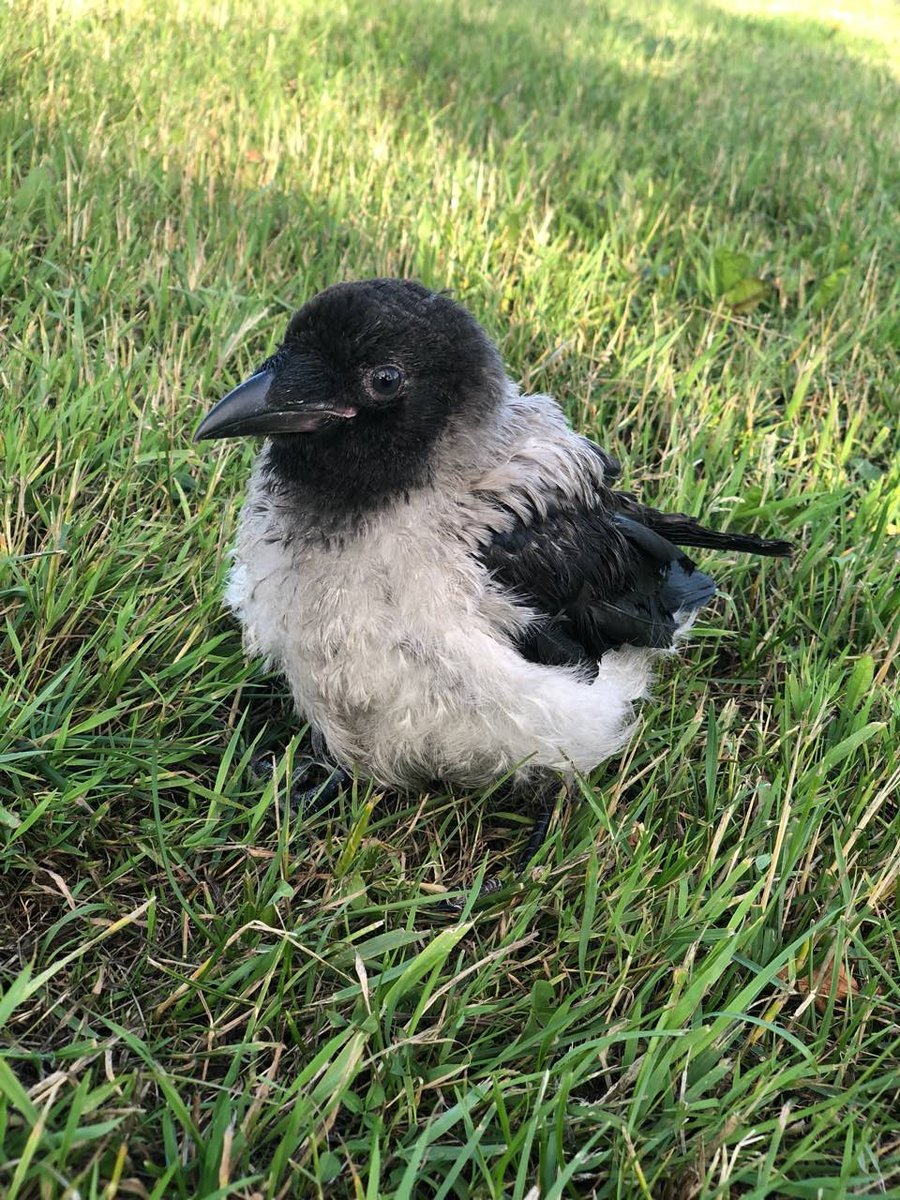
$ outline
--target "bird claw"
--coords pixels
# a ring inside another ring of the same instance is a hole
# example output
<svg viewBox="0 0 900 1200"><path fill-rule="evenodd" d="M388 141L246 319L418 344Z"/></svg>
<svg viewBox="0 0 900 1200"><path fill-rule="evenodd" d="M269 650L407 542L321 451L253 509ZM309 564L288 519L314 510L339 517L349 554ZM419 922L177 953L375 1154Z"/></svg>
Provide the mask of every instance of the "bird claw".
<svg viewBox="0 0 900 1200"><path fill-rule="evenodd" d="M266 781L271 778L274 774L277 761L277 756L271 752L260 752L252 756L249 763L249 768L255 779L262 781Z"/></svg>
<svg viewBox="0 0 900 1200"><path fill-rule="evenodd" d="M467 899L460 898L458 899L443 899L437 904L438 911L456 916L466 907ZM504 886L502 881L496 877L491 877L483 882L475 901L479 901L501 890Z"/></svg>
<svg viewBox="0 0 900 1200"><path fill-rule="evenodd" d="M340 794L351 782L351 775L342 768L311 758L305 758L297 764L291 776L289 798L292 811L299 816L313 815L333 804ZM250 763L250 768L255 777L261 780L268 780L274 773L278 757L269 751L252 756ZM321 768L328 772L323 780L311 787L303 787L315 768Z"/></svg>
<svg viewBox="0 0 900 1200"><path fill-rule="evenodd" d="M290 795L291 808L296 815L302 817L315 814L331 806L337 799L341 792L351 784L351 775L343 768L335 766L325 780L312 788L298 789L298 784L304 782L309 772L309 767L298 780L296 773L292 781Z"/></svg>

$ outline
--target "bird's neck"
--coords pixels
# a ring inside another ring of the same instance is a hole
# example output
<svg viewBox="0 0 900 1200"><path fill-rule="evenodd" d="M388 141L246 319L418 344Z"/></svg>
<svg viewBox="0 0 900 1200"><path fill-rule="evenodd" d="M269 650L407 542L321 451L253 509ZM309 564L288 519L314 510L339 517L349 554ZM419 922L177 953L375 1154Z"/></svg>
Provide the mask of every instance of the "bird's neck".
<svg viewBox="0 0 900 1200"><path fill-rule="evenodd" d="M402 438L393 433L389 436L373 424L369 429L358 425L351 431L342 427L316 435L272 438L266 445L263 462L266 477L273 490L290 498L290 507L317 529L326 529L330 535L345 532L433 481L433 446L442 431L434 428L425 436Z"/></svg>
<svg viewBox="0 0 900 1200"><path fill-rule="evenodd" d="M428 421L386 424L375 416L360 414L350 427L343 424L313 435L292 435L269 438L261 462L265 485L286 500L289 510L316 534L323 532L328 537L347 534L364 527L368 520L396 504L405 503L416 493L429 487L455 492L467 476L489 466L503 447L495 444L502 425L503 400L479 408L442 414L432 409ZM507 385L511 395L517 391L511 383Z"/></svg>

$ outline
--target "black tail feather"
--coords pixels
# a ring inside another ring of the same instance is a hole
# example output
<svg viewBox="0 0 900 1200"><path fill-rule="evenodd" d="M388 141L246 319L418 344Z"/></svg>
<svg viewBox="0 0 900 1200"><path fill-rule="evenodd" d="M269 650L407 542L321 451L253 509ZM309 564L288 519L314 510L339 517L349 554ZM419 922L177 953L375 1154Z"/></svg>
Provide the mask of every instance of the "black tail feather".
<svg viewBox="0 0 900 1200"><path fill-rule="evenodd" d="M750 534L743 534L713 530L702 525L695 519L683 513L664 513L643 505L627 494L615 493L616 498L621 504L623 511L644 524L676 545L721 550L730 550L774 557L790 557L793 552L793 544L786 540L765 538Z"/></svg>
<svg viewBox="0 0 900 1200"><path fill-rule="evenodd" d="M712 530L681 514L654 514L654 519L658 516L660 520L654 520L651 527L678 545L702 548L737 551L775 557L789 557L793 551L792 543L786 540L765 538L750 534L742 534Z"/></svg>

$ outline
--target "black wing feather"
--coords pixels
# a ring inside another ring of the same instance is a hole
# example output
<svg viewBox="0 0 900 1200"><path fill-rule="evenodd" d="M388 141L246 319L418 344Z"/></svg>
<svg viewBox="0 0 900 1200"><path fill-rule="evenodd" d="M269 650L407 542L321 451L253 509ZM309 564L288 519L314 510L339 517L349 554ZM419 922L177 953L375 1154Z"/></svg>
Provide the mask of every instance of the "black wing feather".
<svg viewBox="0 0 900 1200"><path fill-rule="evenodd" d="M676 629L676 614L695 611L715 594L715 583L661 535L631 518L598 507L591 509L562 503L539 519L512 518L510 530L496 534L481 548L480 559L494 579L544 616L525 631L517 647L526 659L546 665L579 667L586 676L596 676L598 661L606 651L626 644L662 648L671 647Z"/></svg>
<svg viewBox="0 0 900 1200"><path fill-rule="evenodd" d="M524 519L510 513L508 530L494 534L481 548L479 557L494 579L543 616L523 633L517 647L525 659L549 666L576 666L588 677L596 677L598 661L606 651L626 644L664 649L672 646L678 619L703 607L715 594L716 584L676 547L683 545L782 556L791 554L790 542L711 530L685 514L665 514L642 504L631 495L602 486L597 489L595 506L589 508L571 499L560 499L543 515ZM618 463L591 442L612 479L618 476Z"/></svg>

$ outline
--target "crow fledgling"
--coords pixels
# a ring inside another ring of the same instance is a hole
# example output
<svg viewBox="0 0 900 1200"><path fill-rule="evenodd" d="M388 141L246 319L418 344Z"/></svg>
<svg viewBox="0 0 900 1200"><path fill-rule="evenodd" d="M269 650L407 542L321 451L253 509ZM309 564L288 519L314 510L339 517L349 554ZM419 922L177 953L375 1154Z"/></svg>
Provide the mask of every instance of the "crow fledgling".
<svg viewBox="0 0 900 1200"><path fill-rule="evenodd" d="M788 555L790 543L709 530L687 515L661 513L612 488L620 469L611 455L570 429L556 401L544 395L524 396L506 374L499 353L475 319L453 300L408 280L378 279L330 286L291 317L282 345L253 376L218 403L197 429L196 439L265 434L244 505L226 600L243 625L248 650L265 656L287 676L300 715L321 733L335 762L387 786L413 786L433 779L478 786L512 771L520 782L553 772L588 772L629 740L635 703L647 693L654 664L715 593L715 585L678 546Z"/></svg>

